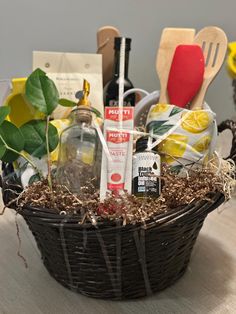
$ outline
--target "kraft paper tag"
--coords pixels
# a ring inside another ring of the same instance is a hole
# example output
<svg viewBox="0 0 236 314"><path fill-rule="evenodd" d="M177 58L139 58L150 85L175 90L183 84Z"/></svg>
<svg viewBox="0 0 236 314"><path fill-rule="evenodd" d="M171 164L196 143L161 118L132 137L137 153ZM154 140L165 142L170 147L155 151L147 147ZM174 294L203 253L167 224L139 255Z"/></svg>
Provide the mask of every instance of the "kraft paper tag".
<svg viewBox="0 0 236 314"><path fill-rule="evenodd" d="M102 72L102 59L101 55L95 54L67 53L34 51L33 54L33 70L40 68L47 73L49 77L53 80L57 87L61 98L65 98L76 102L75 93L83 88L83 80L86 79L90 84L90 94L89 98L93 107L100 111L103 116L103 95ZM69 115L71 108L59 106L52 115L56 119L60 119L65 118Z"/></svg>

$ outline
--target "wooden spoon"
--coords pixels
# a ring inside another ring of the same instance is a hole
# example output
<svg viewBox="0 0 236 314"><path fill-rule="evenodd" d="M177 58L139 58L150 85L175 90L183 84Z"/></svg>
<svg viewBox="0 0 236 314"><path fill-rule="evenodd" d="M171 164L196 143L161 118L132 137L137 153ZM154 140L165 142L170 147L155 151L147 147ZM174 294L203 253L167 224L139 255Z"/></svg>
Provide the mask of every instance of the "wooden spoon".
<svg viewBox="0 0 236 314"><path fill-rule="evenodd" d="M112 26L105 26L98 29L97 34L97 53L102 54L103 79L103 86L105 86L107 82L111 80L112 78L114 59L114 38L116 37L120 37L120 33L118 29Z"/></svg>
<svg viewBox="0 0 236 314"><path fill-rule="evenodd" d="M159 103L168 103L167 84L170 69L173 57L176 47L181 44L192 44L194 39L195 33L195 29L183 28L165 28L162 32L159 48L157 54L156 63L156 67L157 73L159 77L160 83L160 96Z"/></svg>
<svg viewBox="0 0 236 314"><path fill-rule="evenodd" d="M190 108L193 110L202 109L203 104L205 95L208 88L210 84L218 73L220 69L223 64L227 48L227 39L226 35L223 30L217 27L206 27L199 31L195 38L194 43L199 44L202 48L204 56L205 62L205 69L203 83L198 93L194 98L191 104Z"/></svg>

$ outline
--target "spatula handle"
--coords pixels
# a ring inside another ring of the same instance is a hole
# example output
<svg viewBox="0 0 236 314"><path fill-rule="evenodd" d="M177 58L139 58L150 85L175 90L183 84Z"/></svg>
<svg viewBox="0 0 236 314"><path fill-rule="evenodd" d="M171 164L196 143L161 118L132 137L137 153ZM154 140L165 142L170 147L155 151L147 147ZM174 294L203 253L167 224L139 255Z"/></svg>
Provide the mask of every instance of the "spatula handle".
<svg viewBox="0 0 236 314"><path fill-rule="evenodd" d="M165 88L161 87L159 101L160 104L168 104L169 102L169 98L168 96L166 86Z"/></svg>
<svg viewBox="0 0 236 314"><path fill-rule="evenodd" d="M202 85L201 88L197 94L193 99L191 102L190 109L193 110L199 110L203 109L203 105L206 92L209 85L209 82L205 80Z"/></svg>

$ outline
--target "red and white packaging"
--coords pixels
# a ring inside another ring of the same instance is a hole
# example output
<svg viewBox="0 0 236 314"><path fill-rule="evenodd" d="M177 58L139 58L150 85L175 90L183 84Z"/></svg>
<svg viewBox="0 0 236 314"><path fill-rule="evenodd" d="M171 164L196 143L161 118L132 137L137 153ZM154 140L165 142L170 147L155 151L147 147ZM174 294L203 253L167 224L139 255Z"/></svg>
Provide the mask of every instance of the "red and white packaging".
<svg viewBox="0 0 236 314"><path fill-rule="evenodd" d="M108 150L103 149L101 172L100 193L100 200L104 200L110 194L114 191L119 193L125 191L131 194L132 182L132 165L133 143L134 111L134 107L106 107L105 110L104 135Z"/></svg>

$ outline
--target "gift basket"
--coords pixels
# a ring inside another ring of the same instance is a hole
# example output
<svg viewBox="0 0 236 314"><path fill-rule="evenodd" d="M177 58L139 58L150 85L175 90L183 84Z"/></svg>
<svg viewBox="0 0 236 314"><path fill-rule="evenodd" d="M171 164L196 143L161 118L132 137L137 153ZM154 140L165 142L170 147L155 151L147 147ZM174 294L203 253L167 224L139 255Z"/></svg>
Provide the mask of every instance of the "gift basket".
<svg viewBox="0 0 236 314"><path fill-rule="evenodd" d="M217 128L214 112L204 101L206 89L222 65L227 43L225 32L215 27L207 27L195 35L195 30L167 28L163 30L157 58L157 69L161 84L160 93L156 91L141 98L140 89L134 89L127 73L128 59L131 42L129 38L115 37L114 76L104 89L104 114L91 102L92 86L86 78L81 89L75 96L79 100L61 98L53 79L42 69L35 69L25 82L24 99L31 114L35 117L15 122L10 105L0 107L0 158L3 162L2 181L3 200L6 206L15 209L16 213L22 215L34 236L44 264L50 275L65 287L90 297L118 300L143 297L168 287L183 275L187 268L196 239L207 215L229 199L235 186L233 161L221 159L215 151ZM62 107L59 112L73 108L69 116L53 117L59 103ZM110 34L99 46L100 52L112 38ZM208 40L211 44L211 49L207 46Z"/></svg>

